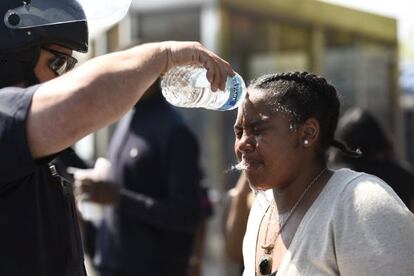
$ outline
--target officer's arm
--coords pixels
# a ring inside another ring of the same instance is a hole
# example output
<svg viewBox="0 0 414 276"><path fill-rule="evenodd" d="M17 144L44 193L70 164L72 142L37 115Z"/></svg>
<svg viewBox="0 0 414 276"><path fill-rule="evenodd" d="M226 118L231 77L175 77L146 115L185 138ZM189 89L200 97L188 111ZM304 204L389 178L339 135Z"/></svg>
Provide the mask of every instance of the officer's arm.
<svg viewBox="0 0 414 276"><path fill-rule="evenodd" d="M141 45L128 50L110 54L93 59L63 76L42 84L34 94L27 125L29 146L34 158L44 157L60 151L73 144L83 137L117 120L133 106L156 79L164 72L170 68L177 65L196 63L205 66L208 71L207 77L212 83L213 88L224 88L227 74L234 75L228 63L206 49L198 43L188 42L163 42Z"/></svg>

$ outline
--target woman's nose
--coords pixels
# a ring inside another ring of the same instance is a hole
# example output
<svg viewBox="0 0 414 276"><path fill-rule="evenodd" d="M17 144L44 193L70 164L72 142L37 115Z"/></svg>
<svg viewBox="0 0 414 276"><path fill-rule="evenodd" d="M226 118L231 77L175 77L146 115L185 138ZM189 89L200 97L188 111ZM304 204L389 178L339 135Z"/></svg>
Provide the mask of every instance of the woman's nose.
<svg viewBox="0 0 414 276"><path fill-rule="evenodd" d="M241 153L246 152L254 150L256 146L256 141L253 135L249 135L243 134L241 138L240 139L236 141L236 151L243 152Z"/></svg>

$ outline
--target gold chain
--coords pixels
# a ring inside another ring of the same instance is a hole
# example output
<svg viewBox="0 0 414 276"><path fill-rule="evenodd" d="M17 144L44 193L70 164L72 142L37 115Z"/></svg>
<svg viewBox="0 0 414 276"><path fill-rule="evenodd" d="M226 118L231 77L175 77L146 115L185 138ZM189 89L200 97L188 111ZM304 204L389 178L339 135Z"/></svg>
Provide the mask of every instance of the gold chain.
<svg viewBox="0 0 414 276"><path fill-rule="evenodd" d="M306 194L313 185L327 169L325 166L324 170L323 168L320 173L310 182L294 205L290 210L286 217L286 219L282 222L284 223L279 223L279 229L276 234L276 236L272 244L266 245L269 226L271 221L272 216L274 207L274 200L271 201L271 208L267 226L265 232L265 237L264 244L260 247L265 250L265 254L269 255L272 251L274 247L274 245L278 237L287 223L289 219L299 205L302 200Z"/></svg>

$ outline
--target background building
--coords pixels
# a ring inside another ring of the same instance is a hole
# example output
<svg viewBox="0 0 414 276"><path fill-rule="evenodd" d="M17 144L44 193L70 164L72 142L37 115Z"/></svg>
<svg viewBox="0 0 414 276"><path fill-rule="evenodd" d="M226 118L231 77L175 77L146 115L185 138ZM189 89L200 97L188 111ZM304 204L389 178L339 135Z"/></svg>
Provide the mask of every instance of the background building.
<svg viewBox="0 0 414 276"><path fill-rule="evenodd" d="M407 162L411 165L414 165L414 62L404 62L401 67L400 78L401 95L400 99L400 103L403 111L404 125L405 150Z"/></svg>

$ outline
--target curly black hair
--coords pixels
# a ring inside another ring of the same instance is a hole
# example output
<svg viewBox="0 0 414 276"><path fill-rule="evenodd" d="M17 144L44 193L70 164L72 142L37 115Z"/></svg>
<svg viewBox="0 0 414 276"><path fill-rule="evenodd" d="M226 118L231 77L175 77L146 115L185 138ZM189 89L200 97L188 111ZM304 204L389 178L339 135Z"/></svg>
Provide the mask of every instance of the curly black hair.
<svg viewBox="0 0 414 276"><path fill-rule="evenodd" d="M319 152L321 160L325 161L327 149L331 146L338 148L348 156L358 157L361 152L351 150L344 144L334 139L335 131L337 126L340 108L340 104L337 91L333 85L328 82L325 78L308 72L286 72L266 75L253 80L248 89L258 89L269 92L268 104L274 108L274 111L280 111L289 113L292 117L294 124L300 124L313 117L319 121L320 127L320 145Z"/></svg>

